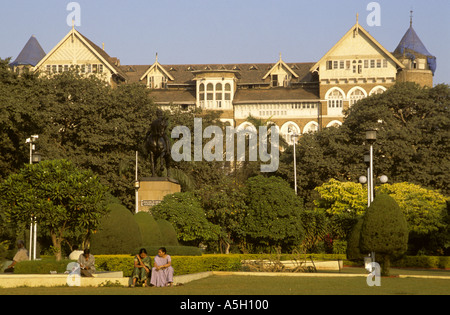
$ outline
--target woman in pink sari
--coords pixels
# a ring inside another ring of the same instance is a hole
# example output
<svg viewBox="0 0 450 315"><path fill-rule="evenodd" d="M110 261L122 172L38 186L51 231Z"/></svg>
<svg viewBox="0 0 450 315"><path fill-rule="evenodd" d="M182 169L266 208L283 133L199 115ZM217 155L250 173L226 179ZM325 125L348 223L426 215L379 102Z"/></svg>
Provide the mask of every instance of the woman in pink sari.
<svg viewBox="0 0 450 315"><path fill-rule="evenodd" d="M154 266L152 269L150 284L157 287L172 286L173 280L174 269L171 265L171 257L166 253L166 249L162 246L158 251L158 255L154 259Z"/></svg>

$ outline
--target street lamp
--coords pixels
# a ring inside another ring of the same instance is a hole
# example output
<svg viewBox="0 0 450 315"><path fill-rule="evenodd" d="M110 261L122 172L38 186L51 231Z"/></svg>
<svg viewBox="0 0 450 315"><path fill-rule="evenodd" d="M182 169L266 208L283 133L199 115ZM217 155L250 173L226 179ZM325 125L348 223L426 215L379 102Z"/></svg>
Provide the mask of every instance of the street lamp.
<svg viewBox="0 0 450 315"><path fill-rule="evenodd" d="M294 132L292 133L291 134L291 139L293 139L293 150L294 168L294 185L295 193L297 196L297 186L296 169L296 141L297 139L300 135Z"/></svg>
<svg viewBox="0 0 450 315"><path fill-rule="evenodd" d="M373 202L374 197L373 190L373 144L375 143L377 135L377 131L373 129L371 129L366 131L365 136L367 142L368 142L370 146L369 155L369 173L368 180L370 187L370 199L369 197L370 202ZM365 163L367 157L365 155Z"/></svg>
<svg viewBox="0 0 450 315"><path fill-rule="evenodd" d="M367 182L367 191L368 203L368 207L370 206L371 202L371 186L372 184L370 178L371 178L370 165L370 152L368 152L364 154L364 163L366 164L367 168L367 177L363 177L367 180L363 183Z"/></svg>
<svg viewBox="0 0 450 315"><path fill-rule="evenodd" d="M36 260L37 234L37 223L36 218L33 214L31 217L30 230L30 249L29 247L30 253L30 259L32 260ZM33 155L33 151L36 149L35 148L34 142L40 137L37 135L31 135L31 137L26 139L26 143L29 143L30 147L29 152L29 164L38 163L41 159L41 155L37 152L36 151Z"/></svg>
<svg viewBox="0 0 450 315"><path fill-rule="evenodd" d="M140 187L140 183L138 180L138 151L134 152L136 153L135 178L134 186L135 190L135 213L138 213L139 211L139 194L138 192Z"/></svg>

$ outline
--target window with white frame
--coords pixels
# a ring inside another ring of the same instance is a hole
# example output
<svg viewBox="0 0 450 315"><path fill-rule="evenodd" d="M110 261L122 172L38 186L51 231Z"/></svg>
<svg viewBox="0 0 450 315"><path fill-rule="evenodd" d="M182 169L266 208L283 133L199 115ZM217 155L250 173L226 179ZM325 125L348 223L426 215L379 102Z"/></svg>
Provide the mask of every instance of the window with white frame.
<svg viewBox="0 0 450 315"><path fill-rule="evenodd" d="M327 98L328 108L342 108L343 106L343 101L344 97L342 93L338 90L336 89L329 93L329 94Z"/></svg>
<svg viewBox="0 0 450 315"><path fill-rule="evenodd" d="M364 92L360 89L356 89L350 94L349 98L350 106L354 104L358 101L364 98L365 98L365 96Z"/></svg>

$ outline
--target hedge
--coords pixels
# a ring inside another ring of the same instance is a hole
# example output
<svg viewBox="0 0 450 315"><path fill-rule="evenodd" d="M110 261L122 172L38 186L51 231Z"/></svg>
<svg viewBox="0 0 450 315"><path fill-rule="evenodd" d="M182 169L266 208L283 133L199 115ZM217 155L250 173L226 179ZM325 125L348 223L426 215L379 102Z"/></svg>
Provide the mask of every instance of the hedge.
<svg viewBox="0 0 450 315"><path fill-rule="evenodd" d="M237 271L241 270L241 261L249 259L275 259L276 256L252 254L208 254L200 256L171 256L174 269L176 275L189 274L208 271ZM131 276L133 270L134 256L130 255L95 255L97 271L122 271L125 277ZM392 267L415 268L429 268L450 269L450 256L406 256L400 260L393 262ZM53 259L44 259L36 261L26 261L19 263L15 269L15 273L30 274L48 274L52 269L62 274L66 269L66 267L70 260L62 260L58 262ZM323 260L345 260L345 255L329 254L306 255L308 261L311 256L314 261ZM281 255L280 260L288 260L298 258L291 255ZM153 258L155 255L149 255Z"/></svg>
<svg viewBox="0 0 450 315"><path fill-rule="evenodd" d="M393 262L392 265L395 266L400 266L406 268L427 268L446 269L450 269L450 256L406 256L401 259Z"/></svg>
<svg viewBox="0 0 450 315"><path fill-rule="evenodd" d="M171 245L163 246L147 245L143 245L138 248L134 249L133 254L137 254L141 248L145 248L147 252L148 255L153 256L157 254L160 247L165 247L167 252L171 257L174 256L201 256L203 251L199 248L194 246L169 246Z"/></svg>
<svg viewBox="0 0 450 315"><path fill-rule="evenodd" d="M48 274L52 271L56 271L58 273L64 273L68 264L74 261L65 259L66 260L57 261L53 258L45 258L41 260L29 261L24 261L17 263L14 269L14 273L19 274Z"/></svg>

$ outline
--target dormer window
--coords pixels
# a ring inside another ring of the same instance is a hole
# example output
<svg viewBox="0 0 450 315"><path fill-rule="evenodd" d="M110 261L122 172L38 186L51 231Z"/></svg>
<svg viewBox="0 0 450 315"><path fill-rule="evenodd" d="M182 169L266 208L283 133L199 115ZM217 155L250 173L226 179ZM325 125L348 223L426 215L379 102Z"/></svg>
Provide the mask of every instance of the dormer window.
<svg viewBox="0 0 450 315"><path fill-rule="evenodd" d="M272 87L277 87L278 85L278 75L276 74L272 75L271 76L271 83Z"/></svg>

